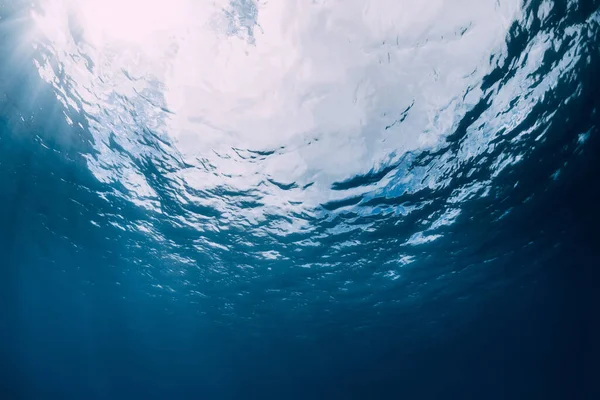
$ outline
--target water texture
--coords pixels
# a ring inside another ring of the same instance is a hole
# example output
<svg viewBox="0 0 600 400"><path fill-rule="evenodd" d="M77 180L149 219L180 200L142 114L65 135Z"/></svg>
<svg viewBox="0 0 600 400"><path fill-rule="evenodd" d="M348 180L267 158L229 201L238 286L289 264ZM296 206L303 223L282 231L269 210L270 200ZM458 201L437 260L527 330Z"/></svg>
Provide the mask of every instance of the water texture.
<svg viewBox="0 0 600 400"><path fill-rule="evenodd" d="M597 399L599 344L599 210L600 1L444 0L312 1L194 0L3 0L0 8L0 397L8 399Z"/></svg>

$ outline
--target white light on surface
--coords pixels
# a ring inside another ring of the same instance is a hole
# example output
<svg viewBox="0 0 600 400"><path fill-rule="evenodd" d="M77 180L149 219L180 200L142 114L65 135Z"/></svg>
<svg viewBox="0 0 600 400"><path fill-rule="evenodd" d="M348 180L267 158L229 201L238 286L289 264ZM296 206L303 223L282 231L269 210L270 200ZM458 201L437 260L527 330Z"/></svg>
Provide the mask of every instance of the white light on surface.
<svg viewBox="0 0 600 400"><path fill-rule="evenodd" d="M72 0L71 4L80 21L86 35L91 42L98 44L108 40L115 41L121 41L140 44L152 38L155 34L160 33L168 34L177 28L184 21L186 13L184 0L172 0L166 1L148 0Z"/></svg>
<svg viewBox="0 0 600 400"><path fill-rule="evenodd" d="M94 135L101 139L116 130L123 133L122 143L131 155L147 151L140 127L149 128L167 138L190 166L207 158L218 174L200 165L178 173L185 183L203 190L225 184L246 191L263 184L266 176L277 182L296 182L300 187L311 182L312 204L335 200L338 194L329 190L331 183L395 162L406 152L436 146L479 98L479 82L492 67L489 56L501 51L510 21L519 15L520 0L469 0L417 2L410 0L379 0L366 9L363 0L309 2L302 0L252 2L256 8L249 11L242 2L227 0L39 0L44 6L34 18L55 57L78 88L76 95L88 99L86 114L96 116L100 122ZM257 163L252 156L239 161L232 149L264 150L287 149ZM105 159L98 161L100 170L116 158L108 145L97 150ZM56 80L50 61L39 70L48 72L46 80ZM410 105L410 115L397 124L400 113ZM125 176L116 167L114 180ZM135 118L130 112L130 105L137 106ZM306 204L308 191L302 191L302 201ZM467 34L456 34L468 26Z"/></svg>

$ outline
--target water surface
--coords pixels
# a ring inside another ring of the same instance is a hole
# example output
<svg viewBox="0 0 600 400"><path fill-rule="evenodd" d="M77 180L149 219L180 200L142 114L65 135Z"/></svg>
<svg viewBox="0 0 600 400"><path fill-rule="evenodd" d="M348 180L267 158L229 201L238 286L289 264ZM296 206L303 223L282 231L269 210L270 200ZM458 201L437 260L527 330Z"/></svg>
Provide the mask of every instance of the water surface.
<svg viewBox="0 0 600 400"><path fill-rule="evenodd" d="M7 399L195 399L282 398L501 399L596 398L599 323L595 305L598 300L598 138L600 13L598 1L459 0L449 1L191 1L11 0L0 5L0 244L2 269L0 315L1 390Z"/></svg>

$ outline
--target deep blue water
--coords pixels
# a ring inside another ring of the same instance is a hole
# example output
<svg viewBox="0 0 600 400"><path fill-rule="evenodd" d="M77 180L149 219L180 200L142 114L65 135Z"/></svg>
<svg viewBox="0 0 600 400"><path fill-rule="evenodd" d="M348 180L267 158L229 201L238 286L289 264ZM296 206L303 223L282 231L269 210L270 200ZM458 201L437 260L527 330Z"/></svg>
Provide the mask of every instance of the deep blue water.
<svg viewBox="0 0 600 400"><path fill-rule="evenodd" d="M310 24L312 30L327 25L321 38L306 37L301 60L309 59L320 86L299 78L275 88L303 87L322 90L313 102L299 105L309 113L297 120L292 107L249 117L238 107L223 119L209 106L243 96L222 82L211 82L230 98L216 94L205 102L199 90L182 106L164 89L176 84L129 61L136 48L86 44L81 25L69 20L68 44L35 33L31 3L3 1L0 10L0 399L600 399L600 234L600 2L574 1L525 1L509 21L498 45L476 61L473 81L463 89L453 84L460 79L443 68L460 70L475 50L469 43L464 53L442 49L469 38L469 29L488 25L475 15L455 39L439 38L433 53L443 57L432 74L419 57L435 39L401 32L371 48L351 36L366 60L347 70L309 46L334 36L338 9L334 6ZM229 19L219 40L242 43L249 59L269 38L268 6L249 1L232 1L222 14ZM343 99L359 91L352 81L360 65L362 82L381 79L364 98L360 125L352 125ZM164 122L186 112L205 122L185 128L197 137L176 133L184 128ZM233 86L264 87L283 67L275 63L268 79L252 86L261 74ZM181 61L193 70L214 61L199 57ZM416 82L414 100L398 101L426 71ZM433 101L448 94L450 111ZM301 133L285 133L309 118ZM35 11L50 16L48 9L41 1ZM183 54L187 42L179 41L174 52ZM410 55L402 64L392 61L406 53ZM335 54L352 54L353 44ZM460 16L470 14L466 7L454 11ZM299 11L289 21L306 17Z"/></svg>

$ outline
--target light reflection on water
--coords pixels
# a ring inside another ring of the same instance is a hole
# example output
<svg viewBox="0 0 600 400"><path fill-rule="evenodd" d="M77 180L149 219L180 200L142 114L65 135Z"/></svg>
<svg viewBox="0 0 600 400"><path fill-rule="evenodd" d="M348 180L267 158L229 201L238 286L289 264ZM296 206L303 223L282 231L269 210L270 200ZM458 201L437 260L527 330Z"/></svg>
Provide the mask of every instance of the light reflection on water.
<svg viewBox="0 0 600 400"><path fill-rule="evenodd" d="M104 214L92 223L149 236L160 272L144 268L153 263L132 256L132 263L153 280L153 287L166 296L184 293L194 298L221 297L223 310L236 308L254 287L267 288L290 278L294 283L265 296L294 304L296 309L343 300L347 293L371 304L410 302L450 279L455 263L423 271L407 268L430 260L423 247L454 238L449 234L470 201L505 195L495 183L502 174L522 162L544 137L556 113L568 105L568 99L546 108L535 107L552 99L559 85L572 79L573 69L585 64L586 37L598 27L598 11L581 20L565 18L559 34L549 21L554 14L551 1L524 4L518 0L407 1L257 2L248 0L199 2L182 0L160 3L125 0L117 2L42 0L31 16L37 33L27 38L37 49L37 68L42 78L53 86L71 126L91 133L93 151L84 155L92 175L110 187L105 200L124 199L145 212L140 219ZM490 223L504 218L512 210L499 208L490 214ZM388 285L400 290L392 296L376 289ZM519 45L523 29L529 32L524 45ZM570 96L575 100L582 90L577 86ZM131 248L147 246L132 241Z"/></svg>
<svg viewBox="0 0 600 400"><path fill-rule="evenodd" d="M332 183L395 164L408 152L434 148L455 130L462 117L484 95L479 88L482 79L493 67L493 55L501 54L508 28L519 12L519 1L463 1L460 5L441 1L416 4L410 1L309 3L301 2L259 4L239 2L217 4L192 2L149 3L151 7L138 7L134 0L125 1L123 6L110 8L92 0L81 3L62 2L65 11L51 3L45 6L58 15L38 16L39 24L58 51L58 58L73 86L64 100L81 98L81 110L88 114L100 156L90 162L101 180L120 180L141 200L150 203L157 195L136 169L125 166L132 161L123 158L107 143L111 135L133 157L166 152L187 166L174 173L172 178L200 191L228 187L235 191L258 190L265 205L279 210L313 208L323 202L357 196L386 186L385 179L367 187L355 187L342 191L331 191ZM173 150L156 143L152 147L143 143L146 128ZM159 25L154 32L148 29L166 9L168 30ZM112 21L120 11L130 25ZM116 172L120 167L126 170L127 178ZM289 206L290 201L303 207Z"/></svg>

